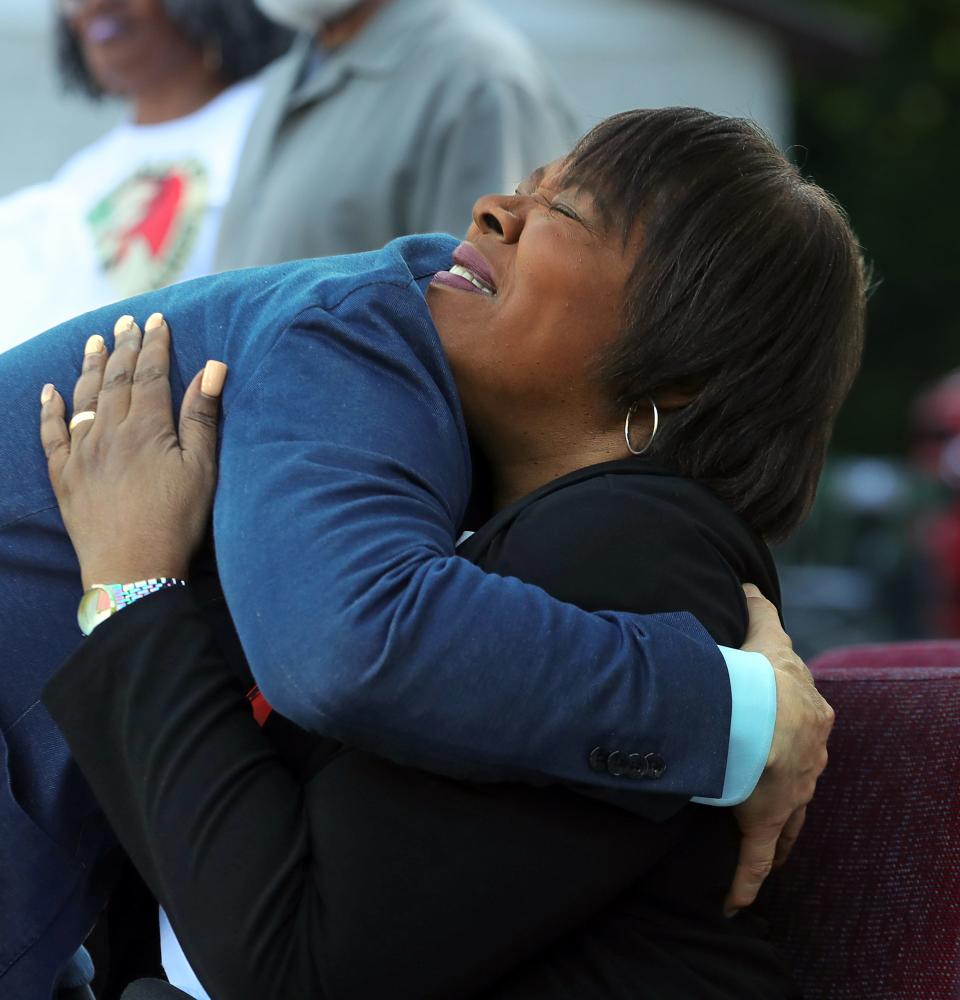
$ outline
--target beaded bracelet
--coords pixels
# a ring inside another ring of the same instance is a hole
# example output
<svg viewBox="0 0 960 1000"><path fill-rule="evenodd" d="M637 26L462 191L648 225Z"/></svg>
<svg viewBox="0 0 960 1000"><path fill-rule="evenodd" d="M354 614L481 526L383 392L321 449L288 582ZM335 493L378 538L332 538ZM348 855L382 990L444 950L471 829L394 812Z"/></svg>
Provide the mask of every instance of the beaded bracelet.
<svg viewBox="0 0 960 1000"><path fill-rule="evenodd" d="M153 578L122 584L93 584L82 597L78 611L78 624L84 635L88 635L101 623L123 608L148 595L169 587L186 586L186 581L169 578Z"/></svg>

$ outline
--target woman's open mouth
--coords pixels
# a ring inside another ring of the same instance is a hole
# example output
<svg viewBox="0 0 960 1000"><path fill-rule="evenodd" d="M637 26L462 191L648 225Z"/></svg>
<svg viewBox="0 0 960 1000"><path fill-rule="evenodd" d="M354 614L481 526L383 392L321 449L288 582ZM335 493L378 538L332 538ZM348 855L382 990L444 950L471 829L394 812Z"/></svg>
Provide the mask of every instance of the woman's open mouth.
<svg viewBox="0 0 960 1000"><path fill-rule="evenodd" d="M92 18L83 29L83 37L86 42L92 44L104 44L115 40L127 32L127 26L123 19L105 15L101 15Z"/></svg>
<svg viewBox="0 0 960 1000"><path fill-rule="evenodd" d="M492 297L496 295L497 289L488 264L481 254L470 243L463 243L453 251L454 263L449 270L439 272L432 278L433 283L439 284L468 291L476 292Z"/></svg>

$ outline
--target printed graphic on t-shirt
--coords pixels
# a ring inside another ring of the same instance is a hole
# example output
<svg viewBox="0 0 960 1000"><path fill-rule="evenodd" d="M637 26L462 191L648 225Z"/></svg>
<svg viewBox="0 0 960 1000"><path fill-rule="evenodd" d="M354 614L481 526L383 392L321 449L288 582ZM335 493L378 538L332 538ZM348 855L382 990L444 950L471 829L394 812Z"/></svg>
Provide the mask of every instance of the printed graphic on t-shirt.
<svg viewBox="0 0 960 1000"><path fill-rule="evenodd" d="M207 209L208 193L208 173L203 164L194 158L177 162L144 166L100 201L88 215L100 264L113 289L122 297L160 288L178 280L193 251Z"/></svg>

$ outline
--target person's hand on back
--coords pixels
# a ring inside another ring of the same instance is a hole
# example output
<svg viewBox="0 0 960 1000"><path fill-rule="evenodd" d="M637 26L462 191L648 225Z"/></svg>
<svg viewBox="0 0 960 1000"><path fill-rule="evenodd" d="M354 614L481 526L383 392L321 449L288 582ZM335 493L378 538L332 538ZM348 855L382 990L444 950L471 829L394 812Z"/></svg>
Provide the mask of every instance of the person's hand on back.
<svg viewBox="0 0 960 1000"><path fill-rule="evenodd" d="M810 671L793 650L791 641L781 627L776 609L754 585L744 586L751 621L742 649L764 654L773 666L777 685L777 711L775 728L766 767L753 795L734 809L742 834L739 862L733 885L724 904L728 916L753 903L763 882L772 869L783 863L795 843L805 818L806 807L813 796L817 781L827 763L827 740L834 722L834 712L816 689Z"/></svg>

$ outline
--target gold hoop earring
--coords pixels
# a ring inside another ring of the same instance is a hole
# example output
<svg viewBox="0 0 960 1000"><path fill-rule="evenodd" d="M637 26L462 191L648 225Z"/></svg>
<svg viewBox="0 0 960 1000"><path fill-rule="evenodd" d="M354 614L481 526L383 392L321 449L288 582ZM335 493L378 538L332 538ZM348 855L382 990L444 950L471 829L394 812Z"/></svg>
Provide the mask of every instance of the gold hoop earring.
<svg viewBox="0 0 960 1000"><path fill-rule="evenodd" d="M630 453L635 456L641 455L648 450L653 442L659 426L659 414L658 409L654 400L650 397L649 402L652 408L653 418L653 426L649 437L645 445L638 450L633 445L631 441L630 430L631 419L635 412L639 404L635 404L628 409L624 429L624 433L626 445Z"/></svg>

